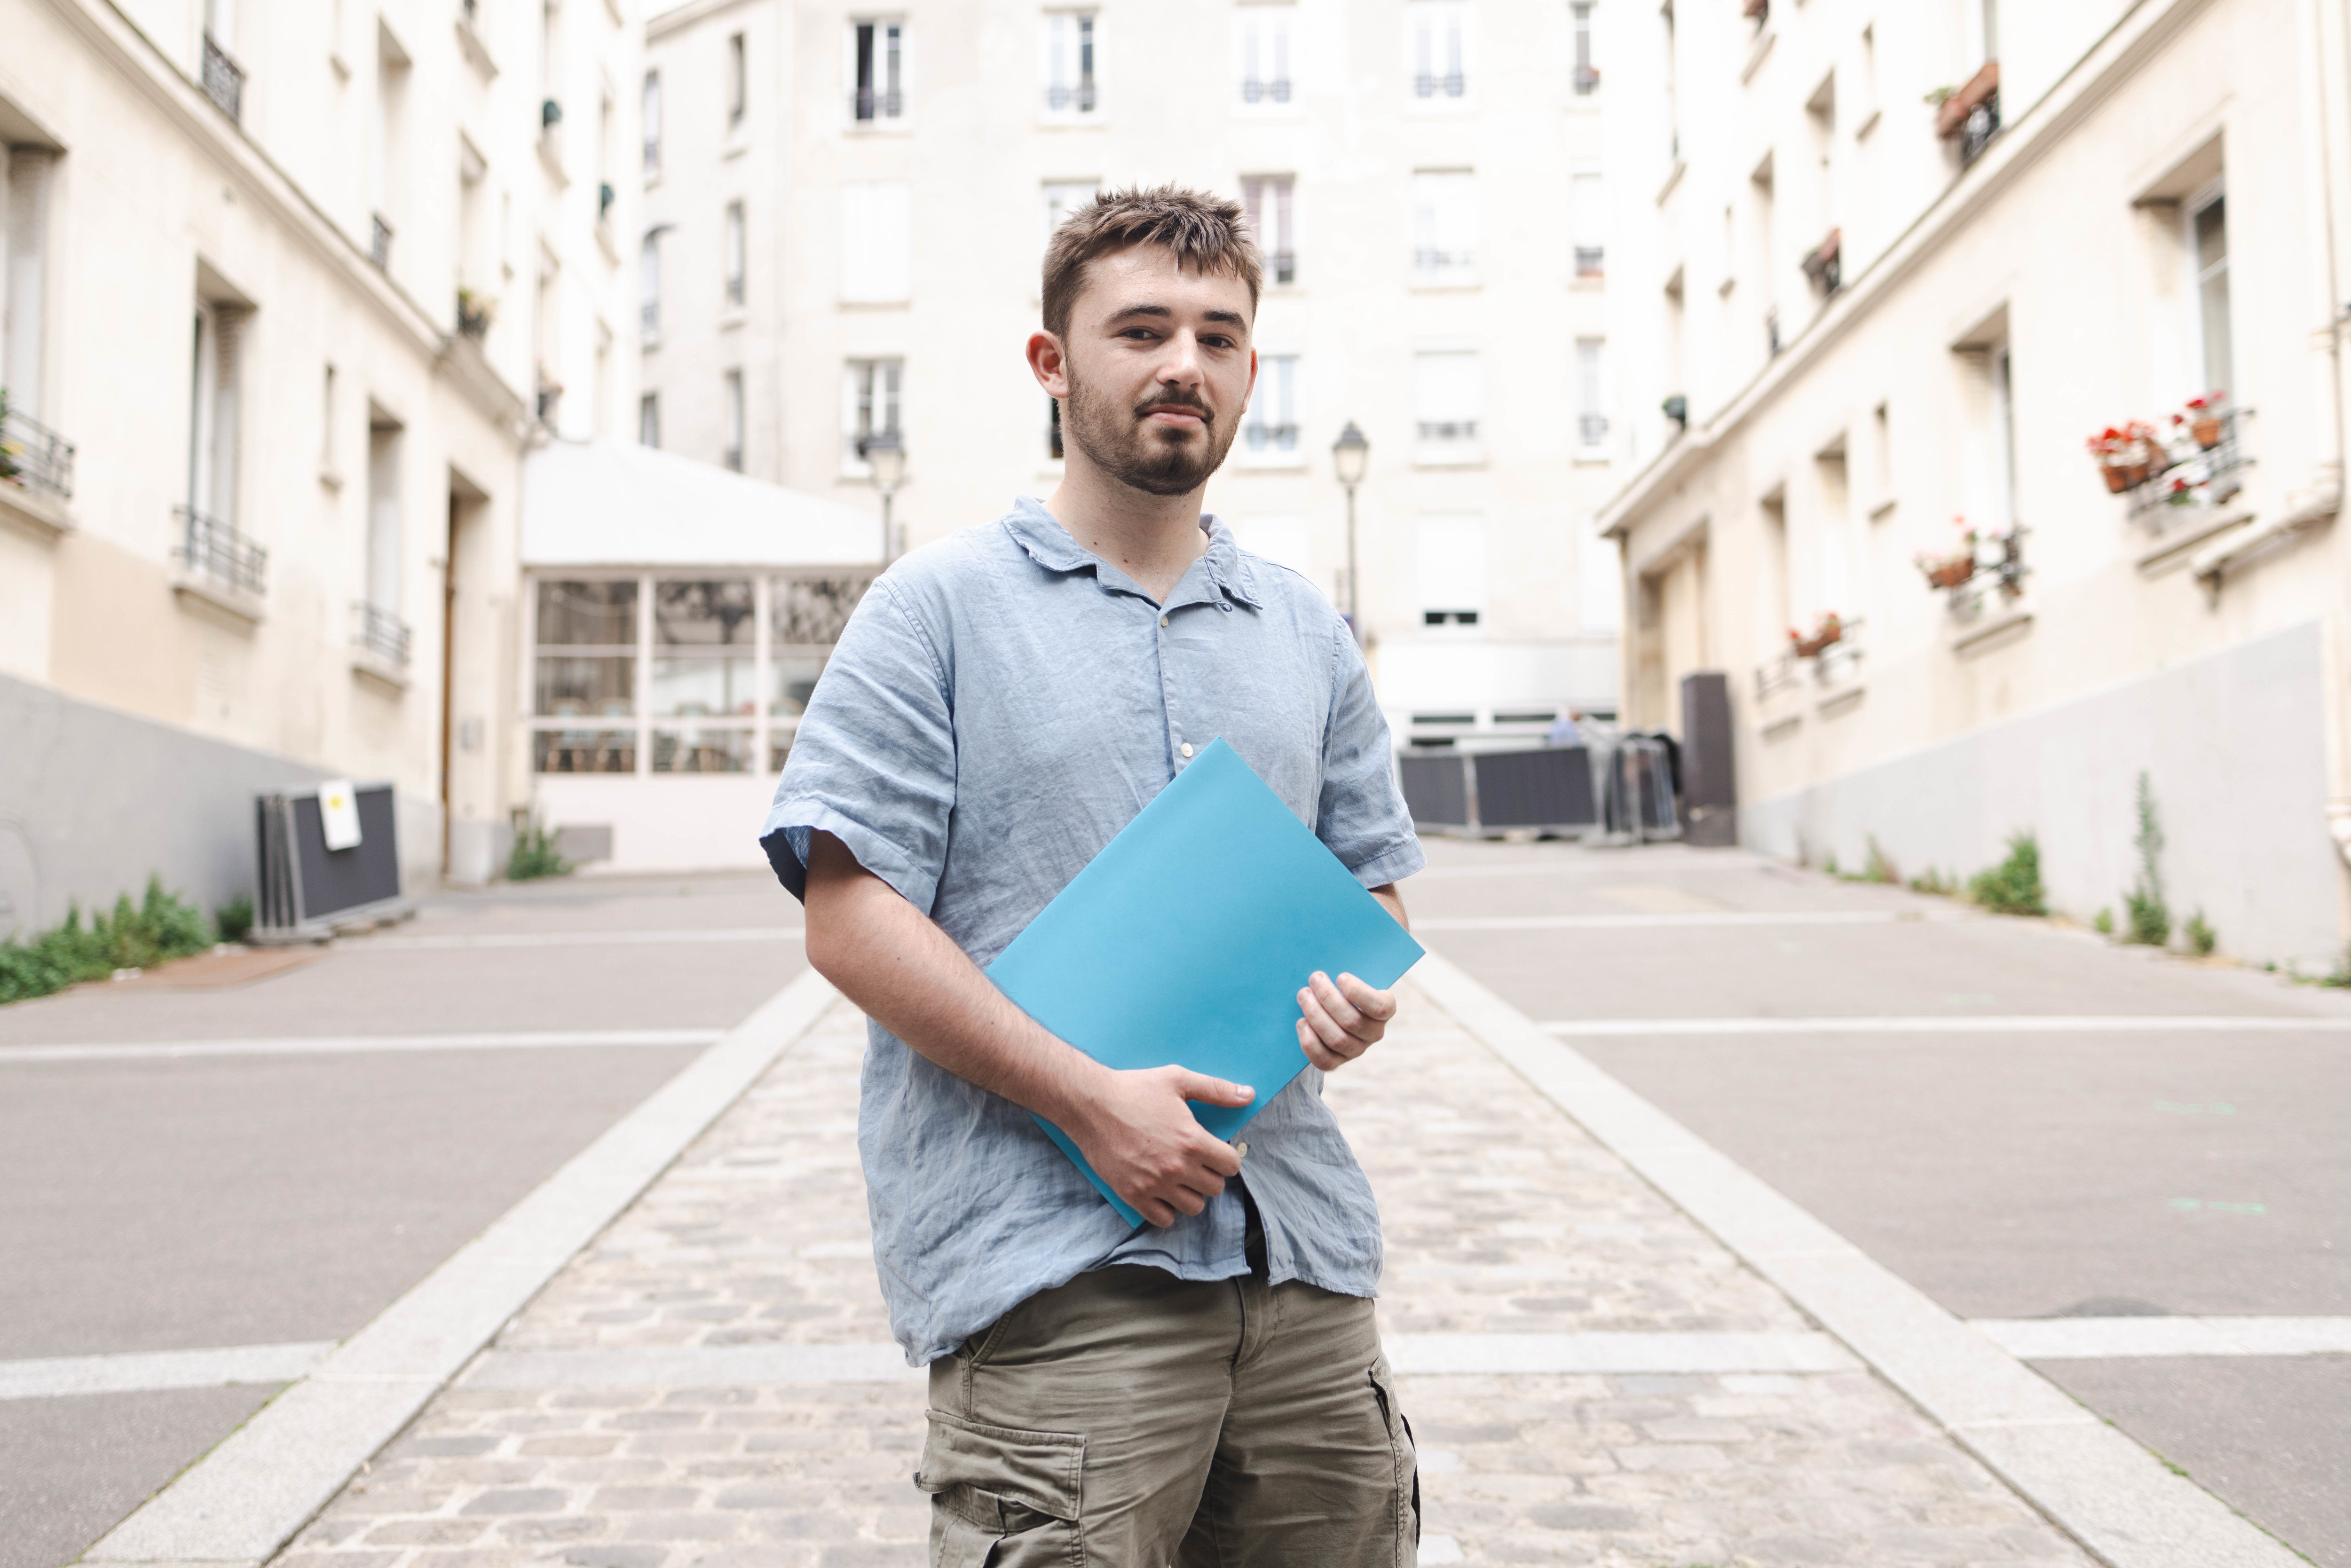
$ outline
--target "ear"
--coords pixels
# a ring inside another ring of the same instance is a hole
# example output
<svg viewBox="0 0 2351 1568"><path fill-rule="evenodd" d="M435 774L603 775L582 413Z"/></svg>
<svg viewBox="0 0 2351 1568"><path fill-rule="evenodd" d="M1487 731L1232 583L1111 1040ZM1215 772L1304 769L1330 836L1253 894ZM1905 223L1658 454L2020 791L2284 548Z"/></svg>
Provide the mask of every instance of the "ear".
<svg viewBox="0 0 2351 1568"><path fill-rule="evenodd" d="M1038 383L1053 398L1065 398L1070 394L1063 344L1056 334L1041 330L1031 335L1026 345L1027 361Z"/></svg>

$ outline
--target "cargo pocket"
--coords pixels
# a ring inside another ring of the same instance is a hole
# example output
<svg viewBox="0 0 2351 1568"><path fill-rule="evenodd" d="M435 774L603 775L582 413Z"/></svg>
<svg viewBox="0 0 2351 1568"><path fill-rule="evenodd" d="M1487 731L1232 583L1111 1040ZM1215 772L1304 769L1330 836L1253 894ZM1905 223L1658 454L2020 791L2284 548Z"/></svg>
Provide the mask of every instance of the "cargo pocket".
<svg viewBox="0 0 2351 1568"><path fill-rule="evenodd" d="M1383 1354L1369 1370L1368 1379L1390 1447L1395 1475L1395 1563L1402 1565L1415 1564L1421 1531L1421 1498L1415 1441L1394 1390L1392 1375Z"/></svg>
<svg viewBox="0 0 2351 1568"><path fill-rule="evenodd" d="M1081 1568L1083 1560L1079 1521L1085 1437L1081 1435L986 1426L935 1408L927 1412L929 1427L915 1484L932 1497L932 1568Z"/></svg>

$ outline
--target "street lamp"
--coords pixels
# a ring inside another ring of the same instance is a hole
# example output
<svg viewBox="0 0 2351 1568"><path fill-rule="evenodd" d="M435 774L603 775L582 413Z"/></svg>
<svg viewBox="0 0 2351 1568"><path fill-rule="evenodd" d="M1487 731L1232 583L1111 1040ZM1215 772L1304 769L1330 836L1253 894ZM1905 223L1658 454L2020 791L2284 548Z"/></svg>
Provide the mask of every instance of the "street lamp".
<svg viewBox="0 0 2351 1568"><path fill-rule="evenodd" d="M860 443L860 454L869 464L872 480L883 501L881 562L885 569L893 558L894 537L892 520L892 499L903 482L906 453L900 436L894 427L869 435Z"/></svg>
<svg viewBox="0 0 2351 1568"><path fill-rule="evenodd" d="M1356 522L1356 490L1365 475L1370 444L1354 423L1350 419L1332 448L1336 476L1347 492L1347 619L1352 632L1360 644L1363 639L1358 616Z"/></svg>

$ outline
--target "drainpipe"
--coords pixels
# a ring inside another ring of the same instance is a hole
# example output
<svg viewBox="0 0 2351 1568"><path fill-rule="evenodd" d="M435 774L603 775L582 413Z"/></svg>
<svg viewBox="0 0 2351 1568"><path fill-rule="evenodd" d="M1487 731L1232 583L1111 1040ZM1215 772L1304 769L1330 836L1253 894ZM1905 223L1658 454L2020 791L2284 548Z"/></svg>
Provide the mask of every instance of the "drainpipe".
<svg viewBox="0 0 2351 1568"><path fill-rule="evenodd" d="M2338 210L2335 154L2341 86L2338 70L2344 39L2329 40L2325 0L2300 0L2297 5L2306 41L2307 99L2314 111L2312 132L2319 177L2319 206L2323 225L2330 391L2334 421L2333 470L2314 488L2333 491L2334 509L2339 509L2345 480L2346 440L2342 333L2351 321L2351 299L2346 298L2339 266ZM2350 628L2339 610L2322 639L2322 691L2333 698L2325 704L2325 749L2329 772L2328 827L2341 859L2351 866L2351 712ZM2300 509L2314 511L2315 496Z"/></svg>

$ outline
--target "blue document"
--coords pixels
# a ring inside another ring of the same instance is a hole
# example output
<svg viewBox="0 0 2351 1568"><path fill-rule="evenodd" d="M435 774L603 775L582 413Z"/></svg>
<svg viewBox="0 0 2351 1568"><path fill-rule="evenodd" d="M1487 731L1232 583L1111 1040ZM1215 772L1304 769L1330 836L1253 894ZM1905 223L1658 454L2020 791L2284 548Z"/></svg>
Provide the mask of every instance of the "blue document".
<svg viewBox="0 0 2351 1568"><path fill-rule="evenodd" d="M1045 1029L1108 1066L1123 1071L1176 1065L1256 1088L1254 1100L1242 1108L1192 1105L1197 1120L1214 1135L1229 1141L1309 1063L1297 1040L1297 992L1315 971L1353 974L1380 989L1394 985L1424 950L1231 747L1217 739L1189 764L1060 893L986 971L992 981ZM1072 1141L1040 1115L1040 1124L1132 1227L1144 1219L1096 1176Z"/></svg>

